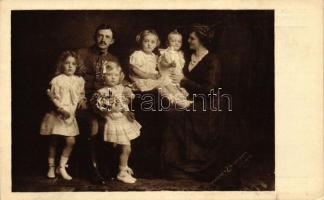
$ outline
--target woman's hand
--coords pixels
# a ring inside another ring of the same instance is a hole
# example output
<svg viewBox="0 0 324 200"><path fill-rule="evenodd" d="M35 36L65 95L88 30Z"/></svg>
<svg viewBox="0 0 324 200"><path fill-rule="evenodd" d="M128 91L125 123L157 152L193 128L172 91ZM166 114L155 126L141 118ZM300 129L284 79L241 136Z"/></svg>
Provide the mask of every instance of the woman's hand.
<svg viewBox="0 0 324 200"><path fill-rule="evenodd" d="M181 80L185 78L183 75L184 74L177 74L173 72L170 74L170 77L173 83L177 84L181 82Z"/></svg>

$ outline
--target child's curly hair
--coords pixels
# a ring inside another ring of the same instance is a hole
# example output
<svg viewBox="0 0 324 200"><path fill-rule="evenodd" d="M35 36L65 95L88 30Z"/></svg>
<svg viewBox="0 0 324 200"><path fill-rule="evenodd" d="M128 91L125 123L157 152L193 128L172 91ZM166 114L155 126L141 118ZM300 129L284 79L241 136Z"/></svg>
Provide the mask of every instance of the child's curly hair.
<svg viewBox="0 0 324 200"><path fill-rule="evenodd" d="M108 72L114 70L114 69L119 71L120 75L120 78L119 83L122 83L125 77L124 73L119 62L117 61L107 61L107 65L106 65L104 70L102 74L102 78L104 79L104 78ZM114 63L116 65L111 65L110 63Z"/></svg>
<svg viewBox="0 0 324 200"><path fill-rule="evenodd" d="M68 57L72 57L75 58L76 62L76 68L75 75L80 76L82 76L84 73L84 66L82 60L79 55L76 52L68 50L67 51L63 51L60 56L56 65L56 67L55 76L56 76L63 73L64 70L63 65L64 67L64 63Z"/></svg>
<svg viewBox="0 0 324 200"><path fill-rule="evenodd" d="M143 44L142 43L145 37L146 36L150 34L155 35L157 39L157 46L155 47L159 47L160 45L160 40L157 32L153 29L149 30L144 30L139 33L136 37L136 41L139 46Z"/></svg>

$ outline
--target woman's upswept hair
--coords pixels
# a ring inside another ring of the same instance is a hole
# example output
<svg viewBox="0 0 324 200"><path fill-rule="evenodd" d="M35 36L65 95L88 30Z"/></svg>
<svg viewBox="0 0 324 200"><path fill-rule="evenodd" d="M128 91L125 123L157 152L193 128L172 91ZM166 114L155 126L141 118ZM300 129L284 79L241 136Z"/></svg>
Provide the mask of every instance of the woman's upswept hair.
<svg viewBox="0 0 324 200"><path fill-rule="evenodd" d="M82 61L80 57L77 53L73 51L67 50L68 51L63 51L60 56L56 65L56 67L55 76L56 76L63 73L64 71L64 67L63 69L64 63L68 57L72 57L75 58L76 62L76 68L75 75L80 76L82 76L84 72L84 66Z"/></svg>
<svg viewBox="0 0 324 200"><path fill-rule="evenodd" d="M160 41L159 37L157 33L154 29L150 29L152 30L144 30L139 33L136 37L136 43L140 46L142 43L145 37L146 36L150 34L155 35L157 39L157 47L161 46L160 45Z"/></svg>
<svg viewBox="0 0 324 200"><path fill-rule="evenodd" d="M211 47L210 46L214 35L212 30L208 27L210 26L199 24L193 24L190 29L190 33L194 32L199 39L202 44L207 48Z"/></svg>

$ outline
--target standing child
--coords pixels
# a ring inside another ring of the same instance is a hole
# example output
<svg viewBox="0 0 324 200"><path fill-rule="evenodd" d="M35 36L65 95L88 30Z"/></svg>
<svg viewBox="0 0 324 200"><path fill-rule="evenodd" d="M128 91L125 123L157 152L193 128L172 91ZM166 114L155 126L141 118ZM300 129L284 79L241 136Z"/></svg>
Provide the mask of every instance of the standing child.
<svg viewBox="0 0 324 200"><path fill-rule="evenodd" d="M94 108L100 115L106 119L104 127L104 141L113 143L114 147L121 147L121 153L119 157L119 172L116 179L126 183L135 183L136 179L132 175L134 174L132 169L128 165L128 159L131 152L131 143L130 141L138 137L140 133L141 125L134 119L134 115L129 111L128 105L134 96L130 88L126 87L121 84L124 78L124 75L119 64L114 61L109 61L104 64L106 69L104 75L105 86L96 92L91 100L91 102Z"/></svg>
<svg viewBox="0 0 324 200"><path fill-rule="evenodd" d="M85 82L83 78L79 76L81 71L81 63L77 54L72 51L64 51L61 55L57 64L55 77L51 80L50 84L51 88L48 90L48 94L56 109L46 114L41 124L40 134L50 136L48 161L49 167L47 175L48 178L55 178L55 172L61 175L65 180L70 180L73 178L66 172L66 165L75 143L75 136L79 134L78 125L75 116L75 112L78 107L84 107L86 101L84 95L84 86ZM66 144L61 154L59 166L55 169L55 159L57 140L64 137Z"/></svg>
<svg viewBox="0 0 324 200"><path fill-rule="evenodd" d="M163 80L164 80L160 90L161 94L169 99L171 103L174 103L179 106L185 108L189 106L192 102L187 99L188 93L184 88L180 87L180 83L173 83L170 78L171 74L179 75L180 74L183 76L182 70L184 66L185 62L183 52L180 50L182 45L182 36L176 29L168 34L167 43L167 49L161 49L160 52L161 54L159 58L159 70L161 74Z"/></svg>

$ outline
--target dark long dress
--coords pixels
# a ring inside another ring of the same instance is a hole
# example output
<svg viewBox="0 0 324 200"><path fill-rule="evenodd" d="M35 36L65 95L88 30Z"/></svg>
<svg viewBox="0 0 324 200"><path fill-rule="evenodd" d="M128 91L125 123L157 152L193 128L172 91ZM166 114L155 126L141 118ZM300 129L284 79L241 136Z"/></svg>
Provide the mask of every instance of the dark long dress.
<svg viewBox="0 0 324 200"><path fill-rule="evenodd" d="M216 112L209 107L210 103L217 103L217 98L206 98L205 100L197 97L200 95L208 95L213 88L216 92L218 87L220 87L221 69L219 61L216 55L212 53L208 53L190 72L188 69L188 61L183 69L186 79L181 81L181 86L186 88L192 99L194 94L197 95L194 99L194 107L196 111L174 111L167 112L167 120L168 118L167 128L163 136L163 149L162 153L163 165L164 170L168 176L173 176L177 177L179 174L194 175L205 179L215 175L224 165L217 164L217 160L223 160L224 155L219 155L218 152L223 152L224 143L221 131L219 131L219 123L221 116L220 112ZM204 106L206 110L204 111Z"/></svg>

